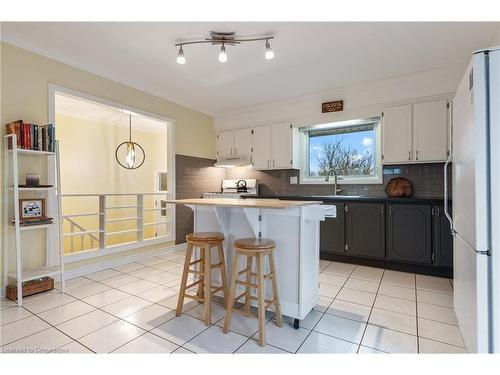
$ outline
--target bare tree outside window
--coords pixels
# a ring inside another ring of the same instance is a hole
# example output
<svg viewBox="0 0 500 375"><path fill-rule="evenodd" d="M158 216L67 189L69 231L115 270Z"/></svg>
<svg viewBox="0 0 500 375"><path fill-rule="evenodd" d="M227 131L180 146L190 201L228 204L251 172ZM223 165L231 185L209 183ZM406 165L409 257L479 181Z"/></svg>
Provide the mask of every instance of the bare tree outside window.
<svg viewBox="0 0 500 375"><path fill-rule="evenodd" d="M348 145L345 144L345 137L339 137L332 142L321 144L322 151L316 153L316 155L318 168L310 171L310 176L326 176L331 174L332 169L335 169L339 175L374 175L374 156L373 151L367 150L363 153L358 152L358 150Z"/></svg>
<svg viewBox="0 0 500 375"><path fill-rule="evenodd" d="M371 176L375 175L375 149L374 145L375 137L374 129L364 129L359 131L336 133L335 132L312 136L310 136L309 141L310 152L309 157L309 176L314 177L326 176L331 174L333 169L341 176Z"/></svg>

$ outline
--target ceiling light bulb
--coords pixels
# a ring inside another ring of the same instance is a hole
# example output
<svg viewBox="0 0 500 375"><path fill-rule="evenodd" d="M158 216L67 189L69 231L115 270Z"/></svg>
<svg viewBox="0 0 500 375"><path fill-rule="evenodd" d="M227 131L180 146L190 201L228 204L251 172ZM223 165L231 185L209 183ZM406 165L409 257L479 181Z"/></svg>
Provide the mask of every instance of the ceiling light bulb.
<svg viewBox="0 0 500 375"><path fill-rule="evenodd" d="M265 59L268 60L273 59L274 57L274 53L272 49L271 48L270 44L268 40L266 40L266 43L265 48L266 46Z"/></svg>
<svg viewBox="0 0 500 375"><path fill-rule="evenodd" d="M180 46L177 58L177 63L183 65L181 64L185 64L185 58L182 46Z"/></svg>
<svg viewBox="0 0 500 375"><path fill-rule="evenodd" d="M219 62L223 63L227 62L227 56L224 44L222 44L221 50L218 57Z"/></svg>

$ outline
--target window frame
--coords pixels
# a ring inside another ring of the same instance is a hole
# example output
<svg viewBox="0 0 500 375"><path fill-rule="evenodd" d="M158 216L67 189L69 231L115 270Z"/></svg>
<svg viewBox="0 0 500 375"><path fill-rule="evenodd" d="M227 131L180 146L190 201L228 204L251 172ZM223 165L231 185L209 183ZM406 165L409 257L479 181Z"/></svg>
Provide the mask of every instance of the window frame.
<svg viewBox="0 0 500 375"><path fill-rule="evenodd" d="M381 133L382 129L382 120L380 116L375 117L328 123L299 128L300 146L300 184L334 184L334 178L330 178L330 181L325 181L324 177L317 177L309 176L309 132L315 129L324 129L352 127L357 125L361 126L370 123L374 123L375 139L375 172L374 176L346 176L338 175L337 184L382 184L383 180L382 153L382 137Z"/></svg>

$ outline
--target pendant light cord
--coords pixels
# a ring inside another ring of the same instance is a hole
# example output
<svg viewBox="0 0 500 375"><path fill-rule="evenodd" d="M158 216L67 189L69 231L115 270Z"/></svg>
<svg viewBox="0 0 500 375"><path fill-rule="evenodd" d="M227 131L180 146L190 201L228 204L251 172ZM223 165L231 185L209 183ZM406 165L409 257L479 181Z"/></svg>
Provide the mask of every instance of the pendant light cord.
<svg viewBox="0 0 500 375"><path fill-rule="evenodd" d="M131 142L131 114L129 114L129 142Z"/></svg>

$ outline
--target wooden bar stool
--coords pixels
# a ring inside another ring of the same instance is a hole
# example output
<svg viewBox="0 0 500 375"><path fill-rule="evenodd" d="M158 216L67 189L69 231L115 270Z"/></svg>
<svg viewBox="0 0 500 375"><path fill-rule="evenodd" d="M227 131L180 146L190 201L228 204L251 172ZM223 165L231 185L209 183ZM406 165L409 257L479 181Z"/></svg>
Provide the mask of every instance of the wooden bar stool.
<svg viewBox="0 0 500 375"><path fill-rule="evenodd" d="M230 330L231 318L234 303L245 297L243 314L250 317L250 306L251 300L257 300L258 310L257 316L259 323L259 346L265 346L265 311L267 307L274 305L276 316L276 323L280 328L282 325L282 320L279 297L276 279L277 275L275 266L274 251L276 245L274 241L268 239L256 238L245 238L236 240L233 244L234 252L234 256L231 281L227 303L224 331L226 333ZM265 300L265 288L264 281L269 278L272 284L273 292L273 299L269 300ZM239 262L240 256L246 256L246 268L239 272ZM245 286L245 292L235 298L236 284ZM270 272L264 275L264 262L266 254L268 256L270 268ZM252 272L253 261L254 257L256 261L256 273ZM239 280L239 276L245 274L246 278L244 281ZM252 289L256 289L257 295L256 297L252 295ZM253 283L252 277L256 277L256 283Z"/></svg>
<svg viewBox="0 0 500 375"><path fill-rule="evenodd" d="M224 303L227 303L227 282L224 253L223 248L224 234L217 232L197 232L186 235L187 248L181 284L176 312L176 316L180 316L182 313L184 298L190 298L205 303L205 325L211 325L211 299L217 292L222 291L224 296ZM211 271L216 268L220 269L221 279L221 287L211 286ZM211 263L211 248L217 248L218 252L218 263L214 264ZM191 284L187 285L187 281L189 273L198 275L199 279ZM193 248L200 248L200 258L196 260L192 261ZM186 290L196 286L198 285L198 293L195 295L186 293ZM199 264L198 269L192 269L189 267Z"/></svg>

